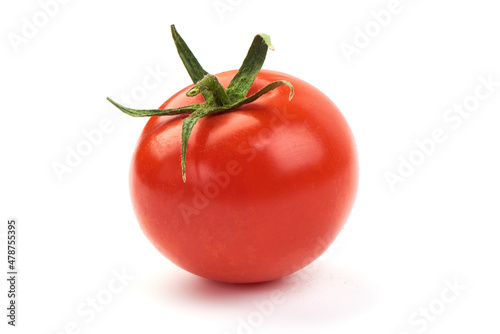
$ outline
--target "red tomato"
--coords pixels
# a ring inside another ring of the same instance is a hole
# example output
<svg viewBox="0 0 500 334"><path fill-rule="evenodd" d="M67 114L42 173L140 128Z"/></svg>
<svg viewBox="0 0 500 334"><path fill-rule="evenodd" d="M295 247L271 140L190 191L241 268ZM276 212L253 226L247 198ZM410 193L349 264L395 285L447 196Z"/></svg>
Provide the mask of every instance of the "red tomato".
<svg viewBox="0 0 500 334"><path fill-rule="evenodd" d="M142 230L160 252L178 266L194 274L218 281L243 283L267 281L288 275L309 264L326 250L341 230L351 210L356 195L358 180L358 162L354 139L346 120L331 100L316 88L297 78L276 71L260 70L248 96L275 80L289 80L295 88L295 96L289 101L289 88L283 86L232 112L207 116L199 120L190 137L186 157L186 184L181 177L181 133L182 121L187 115L151 117L141 135L131 163L130 182L133 206ZM189 98L185 95L190 86L177 93L162 105L161 109L174 108L204 101L201 95ZM216 75L223 86L227 86L237 71L229 71Z"/></svg>

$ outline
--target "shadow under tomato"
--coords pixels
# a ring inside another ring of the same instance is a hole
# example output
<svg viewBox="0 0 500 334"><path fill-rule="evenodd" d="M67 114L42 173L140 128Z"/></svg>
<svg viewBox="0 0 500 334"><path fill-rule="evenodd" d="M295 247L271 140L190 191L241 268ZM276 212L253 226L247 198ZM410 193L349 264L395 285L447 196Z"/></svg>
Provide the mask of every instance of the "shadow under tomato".
<svg viewBox="0 0 500 334"><path fill-rule="evenodd" d="M232 328L242 319L246 319L256 312L261 312L265 321L269 326L302 327L310 329L315 327L356 319L374 307L376 300L372 282L366 278L342 268L334 267L330 262L318 263L315 267L309 267L284 278L262 283L240 284L224 283L201 278L180 270L159 275L150 286L152 295L167 306L172 304L179 310L184 309L188 313L194 316L203 316L210 317L222 326Z"/></svg>
<svg viewBox="0 0 500 334"><path fill-rule="evenodd" d="M284 279L278 279L270 281L257 283L225 283L197 277L191 283L189 287L186 286L187 290L183 291L199 299L214 302L224 302L229 301L235 298L253 297L261 295L266 295L278 290L282 290L286 289L287 283Z"/></svg>

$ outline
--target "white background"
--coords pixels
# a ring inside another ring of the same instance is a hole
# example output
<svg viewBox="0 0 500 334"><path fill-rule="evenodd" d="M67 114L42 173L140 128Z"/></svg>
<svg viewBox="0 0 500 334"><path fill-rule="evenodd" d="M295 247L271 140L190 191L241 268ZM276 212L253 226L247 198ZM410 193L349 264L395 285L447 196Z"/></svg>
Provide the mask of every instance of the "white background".
<svg viewBox="0 0 500 334"><path fill-rule="evenodd" d="M47 7L53 16L44 15L41 4L55 1L2 1L0 7L1 39L0 204L2 265L5 269L5 228L8 217L19 219L19 267L18 328L6 326L7 285L1 279L2 330L14 333L304 333L307 329L319 333L499 333L500 295L498 261L499 187L500 56L498 8L492 0L457 1L401 0L396 13L381 26L372 15L390 7L390 1L247 1L243 0L171 1L76 1ZM253 285L228 285L201 279L174 266L156 251L142 233L131 209L127 182L129 164L135 143L147 119L125 118L104 99L108 96L124 102L124 94L131 95L135 107L154 108L190 82L170 38L170 25L174 23L204 67L212 74L239 67L255 34L262 32L269 34L277 51L269 53L264 68L282 71L304 79L324 91L339 107L352 127L358 146L361 172L359 192L355 206L342 234L320 261L285 280ZM98 129L102 121L111 123L109 131L74 168L59 179L53 169L54 162L64 164L69 150L77 148L86 138L83 132ZM386 179L387 172L398 173L399 159L420 158L416 142L431 137L436 128L446 136L392 191ZM444 120L447 110L465 102L479 102L460 124ZM152 90L141 87L151 71L160 72ZM340 46L358 45L357 53L346 58ZM89 311L92 298L105 303L99 311ZM490 92L481 84L480 77L497 82ZM359 31L369 27L372 37L363 40ZM27 21L38 25L37 31L26 29ZM20 45L11 42L14 36L25 38ZM114 279L119 272L127 278L123 283ZM218 13L215 4L230 6ZM477 88L484 98L473 100ZM282 297L276 304L271 297L281 293Z"/></svg>

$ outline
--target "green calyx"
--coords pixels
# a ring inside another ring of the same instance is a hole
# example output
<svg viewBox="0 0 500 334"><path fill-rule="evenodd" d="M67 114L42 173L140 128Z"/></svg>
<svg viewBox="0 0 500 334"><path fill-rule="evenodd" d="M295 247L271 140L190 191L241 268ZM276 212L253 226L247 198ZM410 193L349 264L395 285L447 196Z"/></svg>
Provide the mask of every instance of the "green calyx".
<svg viewBox="0 0 500 334"><path fill-rule="evenodd" d="M194 86L185 94L190 97L202 94L206 102L170 109L131 109L117 103L108 97L107 100L123 112L133 117L157 116L189 114L183 121L182 130L182 147L181 164L183 181L186 182L186 156L188 141L193 128L198 120L204 116L233 111L243 105L253 102L263 95L280 86L287 85L290 89L289 101L293 98L294 90L290 82L282 80L272 82L254 94L247 97L249 91L264 62L268 48L274 50L268 35L262 34L256 35L243 63L227 88L223 87L214 75L210 74L203 69L189 48L172 24L171 28L173 39L180 57L194 84Z"/></svg>

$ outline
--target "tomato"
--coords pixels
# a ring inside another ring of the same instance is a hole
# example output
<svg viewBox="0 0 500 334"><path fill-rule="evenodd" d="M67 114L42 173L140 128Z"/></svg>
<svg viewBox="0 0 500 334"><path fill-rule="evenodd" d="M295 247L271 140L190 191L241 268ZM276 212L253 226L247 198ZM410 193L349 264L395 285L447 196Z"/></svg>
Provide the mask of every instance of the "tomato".
<svg viewBox="0 0 500 334"><path fill-rule="evenodd" d="M289 102L287 86L282 86L231 112L209 115L200 119L192 131L186 157L186 183L181 179L181 139L182 123L187 115L165 116L153 116L147 123L140 137L132 160L130 172L130 190L133 207L141 227L147 237L160 252L178 266L194 274L214 280L237 283L263 282L286 276L308 265L329 247L341 230L353 206L358 184L358 162L354 138L347 122L333 102L323 93L303 80L275 71L261 70L250 88L249 96L275 80L288 80L295 89L295 96ZM203 96L186 97L189 86L178 92L164 103L159 109L175 108L203 102ZM216 75L220 83L226 88L237 71L227 71Z"/></svg>

